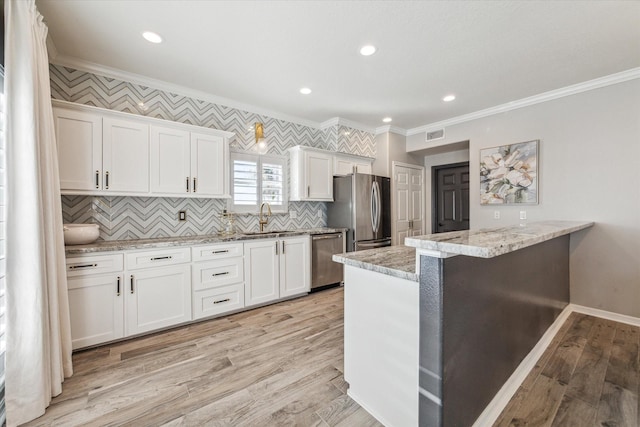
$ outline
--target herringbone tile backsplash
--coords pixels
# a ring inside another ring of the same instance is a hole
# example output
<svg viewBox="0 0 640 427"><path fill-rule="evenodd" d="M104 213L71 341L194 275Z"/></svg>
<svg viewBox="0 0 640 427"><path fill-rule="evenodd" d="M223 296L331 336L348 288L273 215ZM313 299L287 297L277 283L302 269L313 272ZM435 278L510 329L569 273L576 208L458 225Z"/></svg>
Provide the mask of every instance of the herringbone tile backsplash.
<svg viewBox="0 0 640 427"><path fill-rule="evenodd" d="M255 142L252 127L256 121L263 123L269 154L285 155L288 148L298 145L303 145L346 153L375 157L376 149L373 134L339 125L332 126L323 130L200 100L86 72L51 64L50 69L51 91L53 98L93 106L233 132L237 135L230 144L234 150L249 151ZM100 238L106 240L116 240L191 235L199 235L215 233L223 227L219 215L226 206L225 200L216 199L74 196L62 196L63 219L65 223L96 223L100 225ZM289 202L289 211L295 211L298 216L294 219L288 214L274 215L270 220L270 228L284 229L318 227L326 225L326 205L321 202ZM236 223L240 230L257 230L258 224L256 215L238 215ZM179 210L187 210L187 221L179 222L177 218ZM141 101L145 104L145 110L138 106ZM318 218L318 210L323 216Z"/></svg>

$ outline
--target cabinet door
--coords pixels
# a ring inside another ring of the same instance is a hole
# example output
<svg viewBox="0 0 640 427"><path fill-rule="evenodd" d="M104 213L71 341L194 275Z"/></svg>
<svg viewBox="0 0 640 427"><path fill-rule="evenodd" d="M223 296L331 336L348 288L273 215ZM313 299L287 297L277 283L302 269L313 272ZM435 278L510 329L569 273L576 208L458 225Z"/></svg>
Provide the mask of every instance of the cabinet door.
<svg viewBox="0 0 640 427"><path fill-rule="evenodd" d="M371 163L367 162L357 162L355 163L354 164L355 170L357 173L370 174L372 173L372 167Z"/></svg>
<svg viewBox="0 0 640 427"><path fill-rule="evenodd" d="M271 301L279 298L279 266L278 262L279 240L262 240L254 242L245 243L245 305L250 306Z"/></svg>
<svg viewBox="0 0 640 427"><path fill-rule="evenodd" d="M99 190L102 186L102 118L98 114L54 108L54 119L59 161L60 184L61 190Z"/></svg>
<svg viewBox="0 0 640 427"><path fill-rule="evenodd" d="M305 200L322 200L333 201L333 159L331 155L312 151L305 151L305 165L306 171L305 175L307 188Z"/></svg>
<svg viewBox="0 0 640 427"><path fill-rule="evenodd" d="M128 274L125 287L127 318L127 335L132 335L170 326L191 320L191 288L190 265L187 264L134 271Z"/></svg>
<svg viewBox="0 0 640 427"><path fill-rule="evenodd" d="M68 278L68 293L71 324L72 346L74 350L80 348L98 344L124 337L124 284L124 275L108 274Z"/></svg>
<svg viewBox="0 0 640 427"><path fill-rule="evenodd" d="M310 262L310 237L306 236L299 238L292 238L281 240L281 246L279 263L280 265L280 298L310 292L310 273L311 269Z"/></svg>
<svg viewBox="0 0 640 427"><path fill-rule="evenodd" d="M336 155L334 162L334 175L338 175L342 176L350 174L354 172L353 168L354 166L353 162L349 159L337 156Z"/></svg>
<svg viewBox="0 0 640 427"><path fill-rule="evenodd" d="M103 189L115 192L149 193L149 125L131 121L104 117L103 122Z"/></svg>
<svg viewBox="0 0 640 427"><path fill-rule="evenodd" d="M225 194L225 163L225 152L224 139L218 136L203 134L191 133L191 167L193 184L192 193L203 195L214 195L221 196Z"/></svg>
<svg viewBox="0 0 640 427"><path fill-rule="evenodd" d="M151 191L156 193L181 194L189 193L191 189L191 176L190 133L186 131L156 126L150 126L150 151Z"/></svg>

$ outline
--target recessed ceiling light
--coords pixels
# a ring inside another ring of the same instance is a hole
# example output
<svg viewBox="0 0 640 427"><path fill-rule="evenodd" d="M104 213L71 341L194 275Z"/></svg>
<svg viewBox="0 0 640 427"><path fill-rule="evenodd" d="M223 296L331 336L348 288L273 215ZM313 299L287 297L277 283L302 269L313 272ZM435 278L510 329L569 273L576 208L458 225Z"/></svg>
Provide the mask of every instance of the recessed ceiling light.
<svg viewBox="0 0 640 427"><path fill-rule="evenodd" d="M372 45L366 45L360 48L360 54L364 56L369 56L373 55L376 51L376 47Z"/></svg>
<svg viewBox="0 0 640 427"><path fill-rule="evenodd" d="M392 118L390 117L386 117L382 119L383 122L388 123L392 121Z"/></svg>
<svg viewBox="0 0 640 427"><path fill-rule="evenodd" d="M146 31L142 33L142 36L149 42L157 44L162 42L163 41L162 37L158 34L150 31Z"/></svg>
<svg viewBox="0 0 640 427"><path fill-rule="evenodd" d="M306 95L310 94L313 91L309 88L307 88L305 87L300 89L300 93Z"/></svg>
<svg viewBox="0 0 640 427"><path fill-rule="evenodd" d="M448 95L442 98L442 100L446 102L450 102L456 99L456 96L454 95Z"/></svg>

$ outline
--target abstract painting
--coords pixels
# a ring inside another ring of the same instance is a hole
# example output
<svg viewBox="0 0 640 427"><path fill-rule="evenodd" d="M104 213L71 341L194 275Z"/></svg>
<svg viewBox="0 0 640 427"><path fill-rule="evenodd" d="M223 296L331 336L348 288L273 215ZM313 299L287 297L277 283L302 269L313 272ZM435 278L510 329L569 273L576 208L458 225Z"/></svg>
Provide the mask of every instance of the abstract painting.
<svg viewBox="0 0 640 427"><path fill-rule="evenodd" d="M480 205L497 204L538 204L538 194L537 165L539 140L517 143L480 150Z"/></svg>

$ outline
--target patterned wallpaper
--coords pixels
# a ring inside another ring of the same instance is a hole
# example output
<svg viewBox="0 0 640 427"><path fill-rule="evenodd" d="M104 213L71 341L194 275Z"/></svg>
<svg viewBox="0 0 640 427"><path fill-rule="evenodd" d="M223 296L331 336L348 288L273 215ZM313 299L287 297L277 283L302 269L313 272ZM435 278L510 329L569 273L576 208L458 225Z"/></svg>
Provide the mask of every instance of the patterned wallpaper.
<svg viewBox="0 0 640 427"><path fill-rule="evenodd" d="M263 122L269 154L285 155L288 148L300 145L374 157L376 152L373 134L338 125L322 130L179 95L99 75L51 64L50 69L51 90L52 98L88 105L200 126L208 127L237 133L231 144L233 150L248 151L255 142L252 127L255 122ZM96 223L101 226L101 240L116 240L171 236L211 234L219 230L224 226L218 216L225 206L224 200L214 199L75 196L62 196L63 217L65 222ZM321 202L289 202L289 210L297 213L295 220L288 214L274 215L270 220L270 228L297 228L320 227L326 225L326 205ZM254 215L238 215L236 223L240 230L258 229L258 218ZM178 210L187 210L187 222L177 222ZM138 105L144 103L144 109Z"/></svg>

